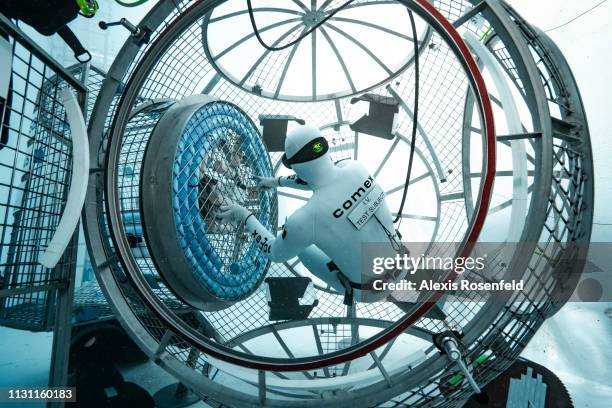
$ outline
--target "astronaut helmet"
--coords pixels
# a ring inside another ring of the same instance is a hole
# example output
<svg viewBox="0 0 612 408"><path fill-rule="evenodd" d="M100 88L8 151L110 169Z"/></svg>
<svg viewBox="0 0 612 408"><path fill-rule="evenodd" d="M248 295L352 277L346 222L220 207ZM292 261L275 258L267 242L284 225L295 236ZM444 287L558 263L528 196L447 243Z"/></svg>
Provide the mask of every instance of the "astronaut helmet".
<svg viewBox="0 0 612 408"><path fill-rule="evenodd" d="M287 135L285 142L285 153L283 156L282 161L285 166L294 170L297 176L314 186L322 184L325 179L329 177L330 173L334 169L332 160L329 151L329 146L327 141L322 135L318 128L312 126L304 125L292 129Z"/></svg>

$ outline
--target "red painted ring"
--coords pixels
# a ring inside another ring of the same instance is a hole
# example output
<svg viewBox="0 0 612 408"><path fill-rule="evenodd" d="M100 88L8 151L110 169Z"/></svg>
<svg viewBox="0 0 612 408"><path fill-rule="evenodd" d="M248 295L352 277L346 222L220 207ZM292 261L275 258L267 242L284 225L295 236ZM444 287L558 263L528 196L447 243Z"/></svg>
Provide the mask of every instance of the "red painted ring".
<svg viewBox="0 0 612 408"><path fill-rule="evenodd" d="M473 222L459 253L459 256L467 256L476 242L484 224L489 207L495 174L496 141L495 136L493 111L485 82L476 64L463 40L451 23L447 20L426 0L412 0L424 14L417 13L435 27L442 36L456 47L473 81L472 85L478 98L481 117L484 123L486 157L486 164L484 168L480 193ZM314 369L338 364L361 357L382 346L401 333L433 307L436 301L442 296L441 292L434 293L414 311L412 315L404 317L388 329L370 340L364 342L348 352L336 352L327 357L312 361L314 358L294 359L275 359L290 362L284 363L264 362L243 353L228 354L219 349L217 345L201 341L200 336L188 326L181 330L177 330L175 334L205 354L229 363L253 369L282 372L287 371L300 371ZM162 302L153 295L154 300L142 291L137 278L127 273L132 285L154 314L165 324L176 329L177 325L166 317L167 312L174 315ZM148 48L141 60L146 60L157 41L176 25L191 10L207 0L199 0L193 4L161 32L152 46ZM128 90L137 72L143 66L139 64L135 69L126 87ZM116 235L111 221L108 226L116 248L117 246ZM119 112L125 101L125 93L123 93L115 112ZM110 204L105 193L107 215L110 219ZM115 115L111 129L111 138L115 130L117 115ZM448 275L448 279L455 279L457 275L454 271ZM124 269L129 271L123 258L119 257ZM246 358L237 357L236 354L244 354ZM406 5L408 0L397 0ZM108 165L109 158L107 153L106 161ZM108 181L104 187L108 189ZM298 360L311 360L302 362Z"/></svg>

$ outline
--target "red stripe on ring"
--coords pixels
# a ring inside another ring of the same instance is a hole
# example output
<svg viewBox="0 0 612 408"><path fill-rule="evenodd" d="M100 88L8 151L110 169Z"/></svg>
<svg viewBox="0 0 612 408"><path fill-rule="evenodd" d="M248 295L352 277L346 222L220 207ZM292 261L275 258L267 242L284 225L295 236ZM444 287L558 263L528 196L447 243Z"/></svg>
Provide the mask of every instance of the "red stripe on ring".
<svg viewBox="0 0 612 408"><path fill-rule="evenodd" d="M162 322L173 328L178 329L176 335L206 354L226 362L254 369L272 371L300 371L324 367L341 363L361 357L382 346L402 332L433 307L443 293L437 292L419 306L410 316L406 316L376 338L365 342L349 352L313 361L298 363L267 363L245 359L227 354L201 342L196 333L188 333L193 330L186 326L184 331L165 316L166 312L173 314L158 298L151 301L131 274L127 274L134 288L141 294L141 298ZM457 47L475 83L485 131L486 165L476 213L473 223L459 254L464 257L470 252L482 229L489 207L495 172L495 149L496 145L493 112L488 92L483 78L467 47L459 34L449 21L444 18L427 0L414 0L440 27L452 39L452 43ZM207 0L199 0L193 4L163 30L156 39L156 43L193 9ZM142 68L140 63L134 70L126 88L129 89L135 74ZM141 61L145 60L155 47L155 43L146 50ZM125 92L121 97L116 112L118 113L125 101ZM111 238L116 241L111 221L108 226L111 231ZM457 275L454 271L449 274L449 279L454 279ZM113 119L112 130L116 125L117 113ZM107 214L112 211L107 201ZM120 256L120 263L125 264L124 260ZM405 4L406 0L397 0ZM108 165L108 153L105 161ZM104 198L108 201L108 193Z"/></svg>

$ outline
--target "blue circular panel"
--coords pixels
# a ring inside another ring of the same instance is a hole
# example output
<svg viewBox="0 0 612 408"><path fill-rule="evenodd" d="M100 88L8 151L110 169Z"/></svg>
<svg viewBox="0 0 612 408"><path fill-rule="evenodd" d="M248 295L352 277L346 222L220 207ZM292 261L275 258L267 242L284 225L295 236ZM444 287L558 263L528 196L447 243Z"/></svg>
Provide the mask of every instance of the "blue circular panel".
<svg viewBox="0 0 612 408"><path fill-rule="evenodd" d="M250 119L236 106L226 102L215 101L202 105L189 119L178 141L173 169L172 202L177 233L183 251L196 279L213 295L222 300L238 300L247 296L255 290L265 275L269 261L257 249L242 227L219 222L215 216L221 204L235 202L245 206L271 231L276 225L276 199L272 192L256 191L253 175L272 177L273 172L270 159L257 129Z"/></svg>

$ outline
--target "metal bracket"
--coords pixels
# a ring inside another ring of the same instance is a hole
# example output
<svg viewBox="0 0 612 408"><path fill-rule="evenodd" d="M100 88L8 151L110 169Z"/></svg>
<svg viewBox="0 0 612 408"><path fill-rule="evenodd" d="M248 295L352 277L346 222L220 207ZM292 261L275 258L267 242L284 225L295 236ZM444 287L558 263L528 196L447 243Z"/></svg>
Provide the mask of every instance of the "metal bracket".
<svg viewBox="0 0 612 408"><path fill-rule="evenodd" d="M438 349L448 356L450 360L458 365L462 373L475 393L476 394L482 394L481 390L466 366L460 348L461 340L460 342L461 334L455 331L446 332L440 333L434 336L434 343Z"/></svg>
<svg viewBox="0 0 612 408"><path fill-rule="evenodd" d="M131 34L131 36L136 45L141 46L149 43L152 32L149 28L145 27L138 27L134 25L125 18L122 18L118 21L109 23L102 21L99 22L99 26L102 30L106 30L110 27L120 25L127 29Z"/></svg>
<svg viewBox="0 0 612 408"><path fill-rule="evenodd" d="M362 133L389 140L394 139L393 128L396 114L399 112L399 103L392 97L382 96L368 93L351 99L350 103L354 104L360 101L364 101L369 103L369 110L368 114L363 115L360 119L350 125L351 130Z"/></svg>
<svg viewBox="0 0 612 408"><path fill-rule="evenodd" d="M301 125L305 124L305 120L289 115L271 115L261 114L259 117L259 122L262 129L262 135L265 145L269 152L283 152L287 131L289 121L294 121Z"/></svg>

